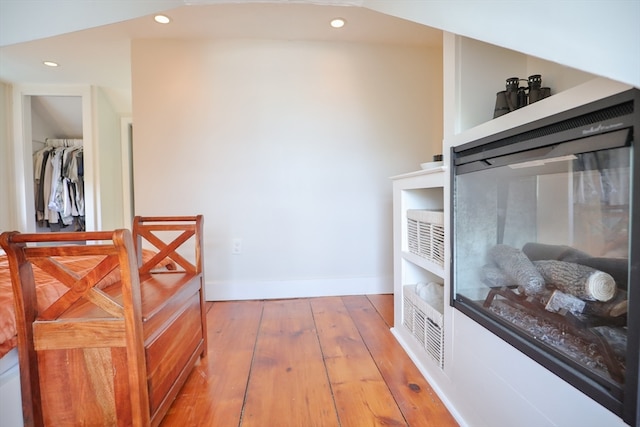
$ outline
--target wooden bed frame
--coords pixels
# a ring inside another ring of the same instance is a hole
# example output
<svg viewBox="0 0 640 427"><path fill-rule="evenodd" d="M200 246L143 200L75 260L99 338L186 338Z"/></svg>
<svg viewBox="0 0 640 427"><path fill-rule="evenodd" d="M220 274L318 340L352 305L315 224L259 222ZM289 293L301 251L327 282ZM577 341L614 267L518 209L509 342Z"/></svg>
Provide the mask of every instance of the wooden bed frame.
<svg viewBox="0 0 640 427"><path fill-rule="evenodd" d="M97 232L24 234L7 231L0 236L0 243L7 253L15 298L24 421L26 426L59 425L158 426L196 363L206 352L206 334L202 244L203 216L135 217L132 232L124 229ZM69 287L68 291L46 309L38 313L32 266L36 266ZM78 274L55 260L71 256L97 256L102 259L91 270ZM142 244L155 246L158 254L143 264L141 254ZM116 271L120 280L104 288L100 288L100 280ZM173 262L173 270L155 271L154 267L168 256ZM181 256L187 248L192 250L194 263Z"/></svg>

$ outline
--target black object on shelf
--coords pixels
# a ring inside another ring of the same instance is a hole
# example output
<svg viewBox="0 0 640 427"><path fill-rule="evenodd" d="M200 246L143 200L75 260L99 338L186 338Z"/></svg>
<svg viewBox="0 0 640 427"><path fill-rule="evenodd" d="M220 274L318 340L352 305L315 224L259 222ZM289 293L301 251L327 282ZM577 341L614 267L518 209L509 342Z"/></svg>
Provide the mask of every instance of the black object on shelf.
<svg viewBox="0 0 640 427"><path fill-rule="evenodd" d="M546 87L542 87L542 79L540 74L535 74L526 79L520 79L517 77L513 77L506 79L506 90L496 93L496 101L494 109L494 118L498 117L547 97L551 95L550 88ZM528 86L520 86L521 81L527 82Z"/></svg>

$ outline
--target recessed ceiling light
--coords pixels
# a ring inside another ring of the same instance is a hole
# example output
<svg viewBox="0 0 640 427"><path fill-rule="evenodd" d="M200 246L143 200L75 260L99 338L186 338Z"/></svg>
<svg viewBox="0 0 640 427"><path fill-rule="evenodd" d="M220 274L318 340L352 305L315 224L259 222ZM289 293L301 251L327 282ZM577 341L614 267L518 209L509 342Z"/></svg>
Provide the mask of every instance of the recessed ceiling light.
<svg viewBox="0 0 640 427"><path fill-rule="evenodd" d="M154 15L154 20L158 23L163 24L167 24L171 21L170 18L164 15L156 15L155 17Z"/></svg>
<svg viewBox="0 0 640 427"><path fill-rule="evenodd" d="M43 64L50 67L58 67L59 65L58 63L51 61L43 61Z"/></svg>
<svg viewBox="0 0 640 427"><path fill-rule="evenodd" d="M346 23L346 21L342 18L334 18L330 23L330 25L334 28L342 28Z"/></svg>

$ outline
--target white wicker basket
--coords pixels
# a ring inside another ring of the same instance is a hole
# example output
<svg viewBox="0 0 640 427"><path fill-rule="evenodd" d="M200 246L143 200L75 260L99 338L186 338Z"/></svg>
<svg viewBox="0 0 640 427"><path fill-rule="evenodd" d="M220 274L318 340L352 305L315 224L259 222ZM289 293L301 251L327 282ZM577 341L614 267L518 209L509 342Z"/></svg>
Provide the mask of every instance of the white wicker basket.
<svg viewBox="0 0 640 427"><path fill-rule="evenodd" d="M443 211L425 210L407 210L407 219L408 251L422 257L439 265L444 267L444 215Z"/></svg>
<svg viewBox="0 0 640 427"><path fill-rule="evenodd" d="M416 294L415 289L415 285L405 285L403 288L403 324L425 349L427 353L434 359L440 368L444 368L444 343L443 314L430 305Z"/></svg>

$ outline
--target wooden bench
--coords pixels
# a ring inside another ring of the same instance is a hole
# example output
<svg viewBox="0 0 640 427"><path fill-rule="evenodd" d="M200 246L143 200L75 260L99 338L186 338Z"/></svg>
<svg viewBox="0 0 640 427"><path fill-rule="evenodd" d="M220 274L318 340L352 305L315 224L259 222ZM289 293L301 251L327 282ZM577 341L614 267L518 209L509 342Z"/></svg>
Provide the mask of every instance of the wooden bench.
<svg viewBox="0 0 640 427"><path fill-rule="evenodd" d="M24 420L25 425L77 426L158 426L194 366L206 351L206 335L202 242L203 216L187 217L135 217L133 232L123 229L107 232L21 234L17 232L5 232L0 237L0 243L7 253L15 299ZM33 270L35 266L70 288L46 309L38 309ZM87 257L96 261L92 267L81 272L71 270L63 261L71 257ZM158 254L142 262L142 247L154 246ZM157 263L171 259L170 269L156 269ZM113 283L104 286L109 277Z"/></svg>

